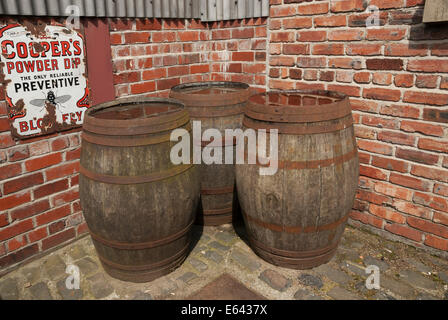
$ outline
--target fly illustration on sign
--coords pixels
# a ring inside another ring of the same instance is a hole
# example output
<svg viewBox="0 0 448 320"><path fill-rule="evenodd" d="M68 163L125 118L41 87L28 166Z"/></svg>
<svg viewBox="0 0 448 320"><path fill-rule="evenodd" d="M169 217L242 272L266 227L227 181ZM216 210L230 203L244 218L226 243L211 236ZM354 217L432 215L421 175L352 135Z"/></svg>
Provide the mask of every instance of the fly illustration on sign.
<svg viewBox="0 0 448 320"><path fill-rule="evenodd" d="M8 112L13 135L19 138L23 138L65 130L82 125L85 110L89 107L88 98L88 85L86 77L84 46L83 36L78 32L59 25L48 25L41 22L35 24L28 23L7 25L0 29L0 43L1 47L0 68L2 72L0 80L5 88L5 98L8 104Z"/></svg>

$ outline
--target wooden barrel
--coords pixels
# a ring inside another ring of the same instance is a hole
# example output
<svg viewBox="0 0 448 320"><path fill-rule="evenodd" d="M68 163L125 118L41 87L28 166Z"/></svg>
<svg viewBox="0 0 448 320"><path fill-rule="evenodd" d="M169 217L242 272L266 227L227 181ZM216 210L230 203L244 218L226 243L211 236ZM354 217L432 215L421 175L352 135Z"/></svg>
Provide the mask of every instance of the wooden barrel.
<svg viewBox="0 0 448 320"><path fill-rule="evenodd" d="M138 99L124 99L95 106L86 113L83 126L80 177L80 200L86 222L100 260L104 268L111 276L125 281L140 282L150 281L173 270L182 263L190 249L191 229L199 199L199 179L196 168L191 164L174 165L170 160L170 149L176 142L170 142L170 134L173 129L180 128L190 130L189 116L183 104L171 99L149 98Z"/></svg>
<svg viewBox="0 0 448 320"><path fill-rule="evenodd" d="M282 91L255 95L250 98L243 122L244 129L278 129L278 171L272 175L260 175L259 170L262 163L266 166L266 158L256 163L236 166L236 178L239 198L250 244L253 250L261 257L272 264L295 269L307 269L328 262L334 255L342 235L353 204L358 182L359 170L358 156L350 104L347 96L335 92L321 91Z"/></svg>
<svg viewBox="0 0 448 320"><path fill-rule="evenodd" d="M200 121L202 131L213 128L219 130L222 135L222 164L199 164L199 170L201 186L201 200L196 223L206 225L219 225L229 223L238 211L238 202L236 198L234 164L225 164L224 157L230 147L235 155L235 139L225 139L225 129L241 129L244 109L249 97L249 86L243 83L233 82L198 82L179 85L172 88L170 96L183 102L186 106L192 121ZM202 150L216 146L209 140L192 142L201 146Z"/></svg>

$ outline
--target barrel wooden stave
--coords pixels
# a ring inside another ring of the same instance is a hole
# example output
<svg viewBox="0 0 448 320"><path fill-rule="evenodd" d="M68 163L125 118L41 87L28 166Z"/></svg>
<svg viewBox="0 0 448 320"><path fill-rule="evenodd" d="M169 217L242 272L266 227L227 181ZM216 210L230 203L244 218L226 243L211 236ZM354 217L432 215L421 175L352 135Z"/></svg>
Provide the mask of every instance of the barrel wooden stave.
<svg viewBox="0 0 448 320"><path fill-rule="evenodd" d="M136 282L146 282L170 272L181 264L188 254L191 238L191 225L195 218L195 212L199 199L199 179L197 168L191 165L180 166L172 164L169 157L171 148L176 142L165 141L137 146L115 146L92 143L83 138L82 144L80 186L80 197L84 215L96 249L103 266L110 275L122 280ZM129 135L105 135L89 132L88 133L102 138L106 137L114 142L122 140L129 142ZM122 183L123 177L139 178L145 176L154 178L149 182L131 182ZM144 134L144 136L168 135L172 130ZM115 178L112 182L103 179L104 177ZM86 125L90 130L95 131L96 127ZM136 140L140 139L143 135L134 135Z"/></svg>
<svg viewBox="0 0 448 320"><path fill-rule="evenodd" d="M276 265L299 269L307 269L329 261L334 254L345 227L347 218L352 206L356 191L359 173L359 169L353 125L341 130L327 133L294 135L290 134L279 134L279 160L304 163L308 160L311 164L316 160L339 158L335 164L323 164L320 168L280 169L274 176L262 176L258 175L259 165L236 165L236 177L239 197L248 234L254 251L266 260ZM344 155L349 155L345 162L339 159ZM315 126L312 122L303 126Z"/></svg>

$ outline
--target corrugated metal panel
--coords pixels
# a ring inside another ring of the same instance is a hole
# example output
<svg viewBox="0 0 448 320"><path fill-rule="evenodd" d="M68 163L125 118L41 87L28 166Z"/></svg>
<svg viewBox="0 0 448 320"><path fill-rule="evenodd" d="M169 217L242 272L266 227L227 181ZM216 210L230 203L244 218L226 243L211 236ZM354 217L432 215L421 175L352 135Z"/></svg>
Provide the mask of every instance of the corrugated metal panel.
<svg viewBox="0 0 448 320"><path fill-rule="evenodd" d="M268 16L269 12L269 0L0 0L0 15L55 16L68 16L66 10L68 6L73 5L78 6L81 16L94 17L131 17L180 18L199 18L204 21L215 21Z"/></svg>

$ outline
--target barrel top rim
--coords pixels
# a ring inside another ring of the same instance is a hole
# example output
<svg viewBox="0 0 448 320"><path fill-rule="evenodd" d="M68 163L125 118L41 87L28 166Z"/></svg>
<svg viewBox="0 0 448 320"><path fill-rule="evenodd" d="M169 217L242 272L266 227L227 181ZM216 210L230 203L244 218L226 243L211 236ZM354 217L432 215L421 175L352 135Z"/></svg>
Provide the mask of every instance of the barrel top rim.
<svg viewBox="0 0 448 320"><path fill-rule="evenodd" d="M198 88L232 88L244 90L248 90L250 86L247 84L242 82L228 81L205 81L201 82L193 82L181 84L175 86L171 88L171 92L180 93L188 95L192 95L193 94L183 91L187 89ZM224 95L226 94L221 94Z"/></svg>
<svg viewBox="0 0 448 320"><path fill-rule="evenodd" d="M256 99L260 97L264 97L276 94L287 96L301 95L309 95L318 96L322 98L330 98L339 99L331 102L319 104L319 105L323 105L336 103L341 101L348 100L348 95L340 92L327 90L302 89L304 90L272 90L265 92L257 93L253 95L248 99L250 103L260 104ZM265 103L265 105L272 105L269 103Z"/></svg>

